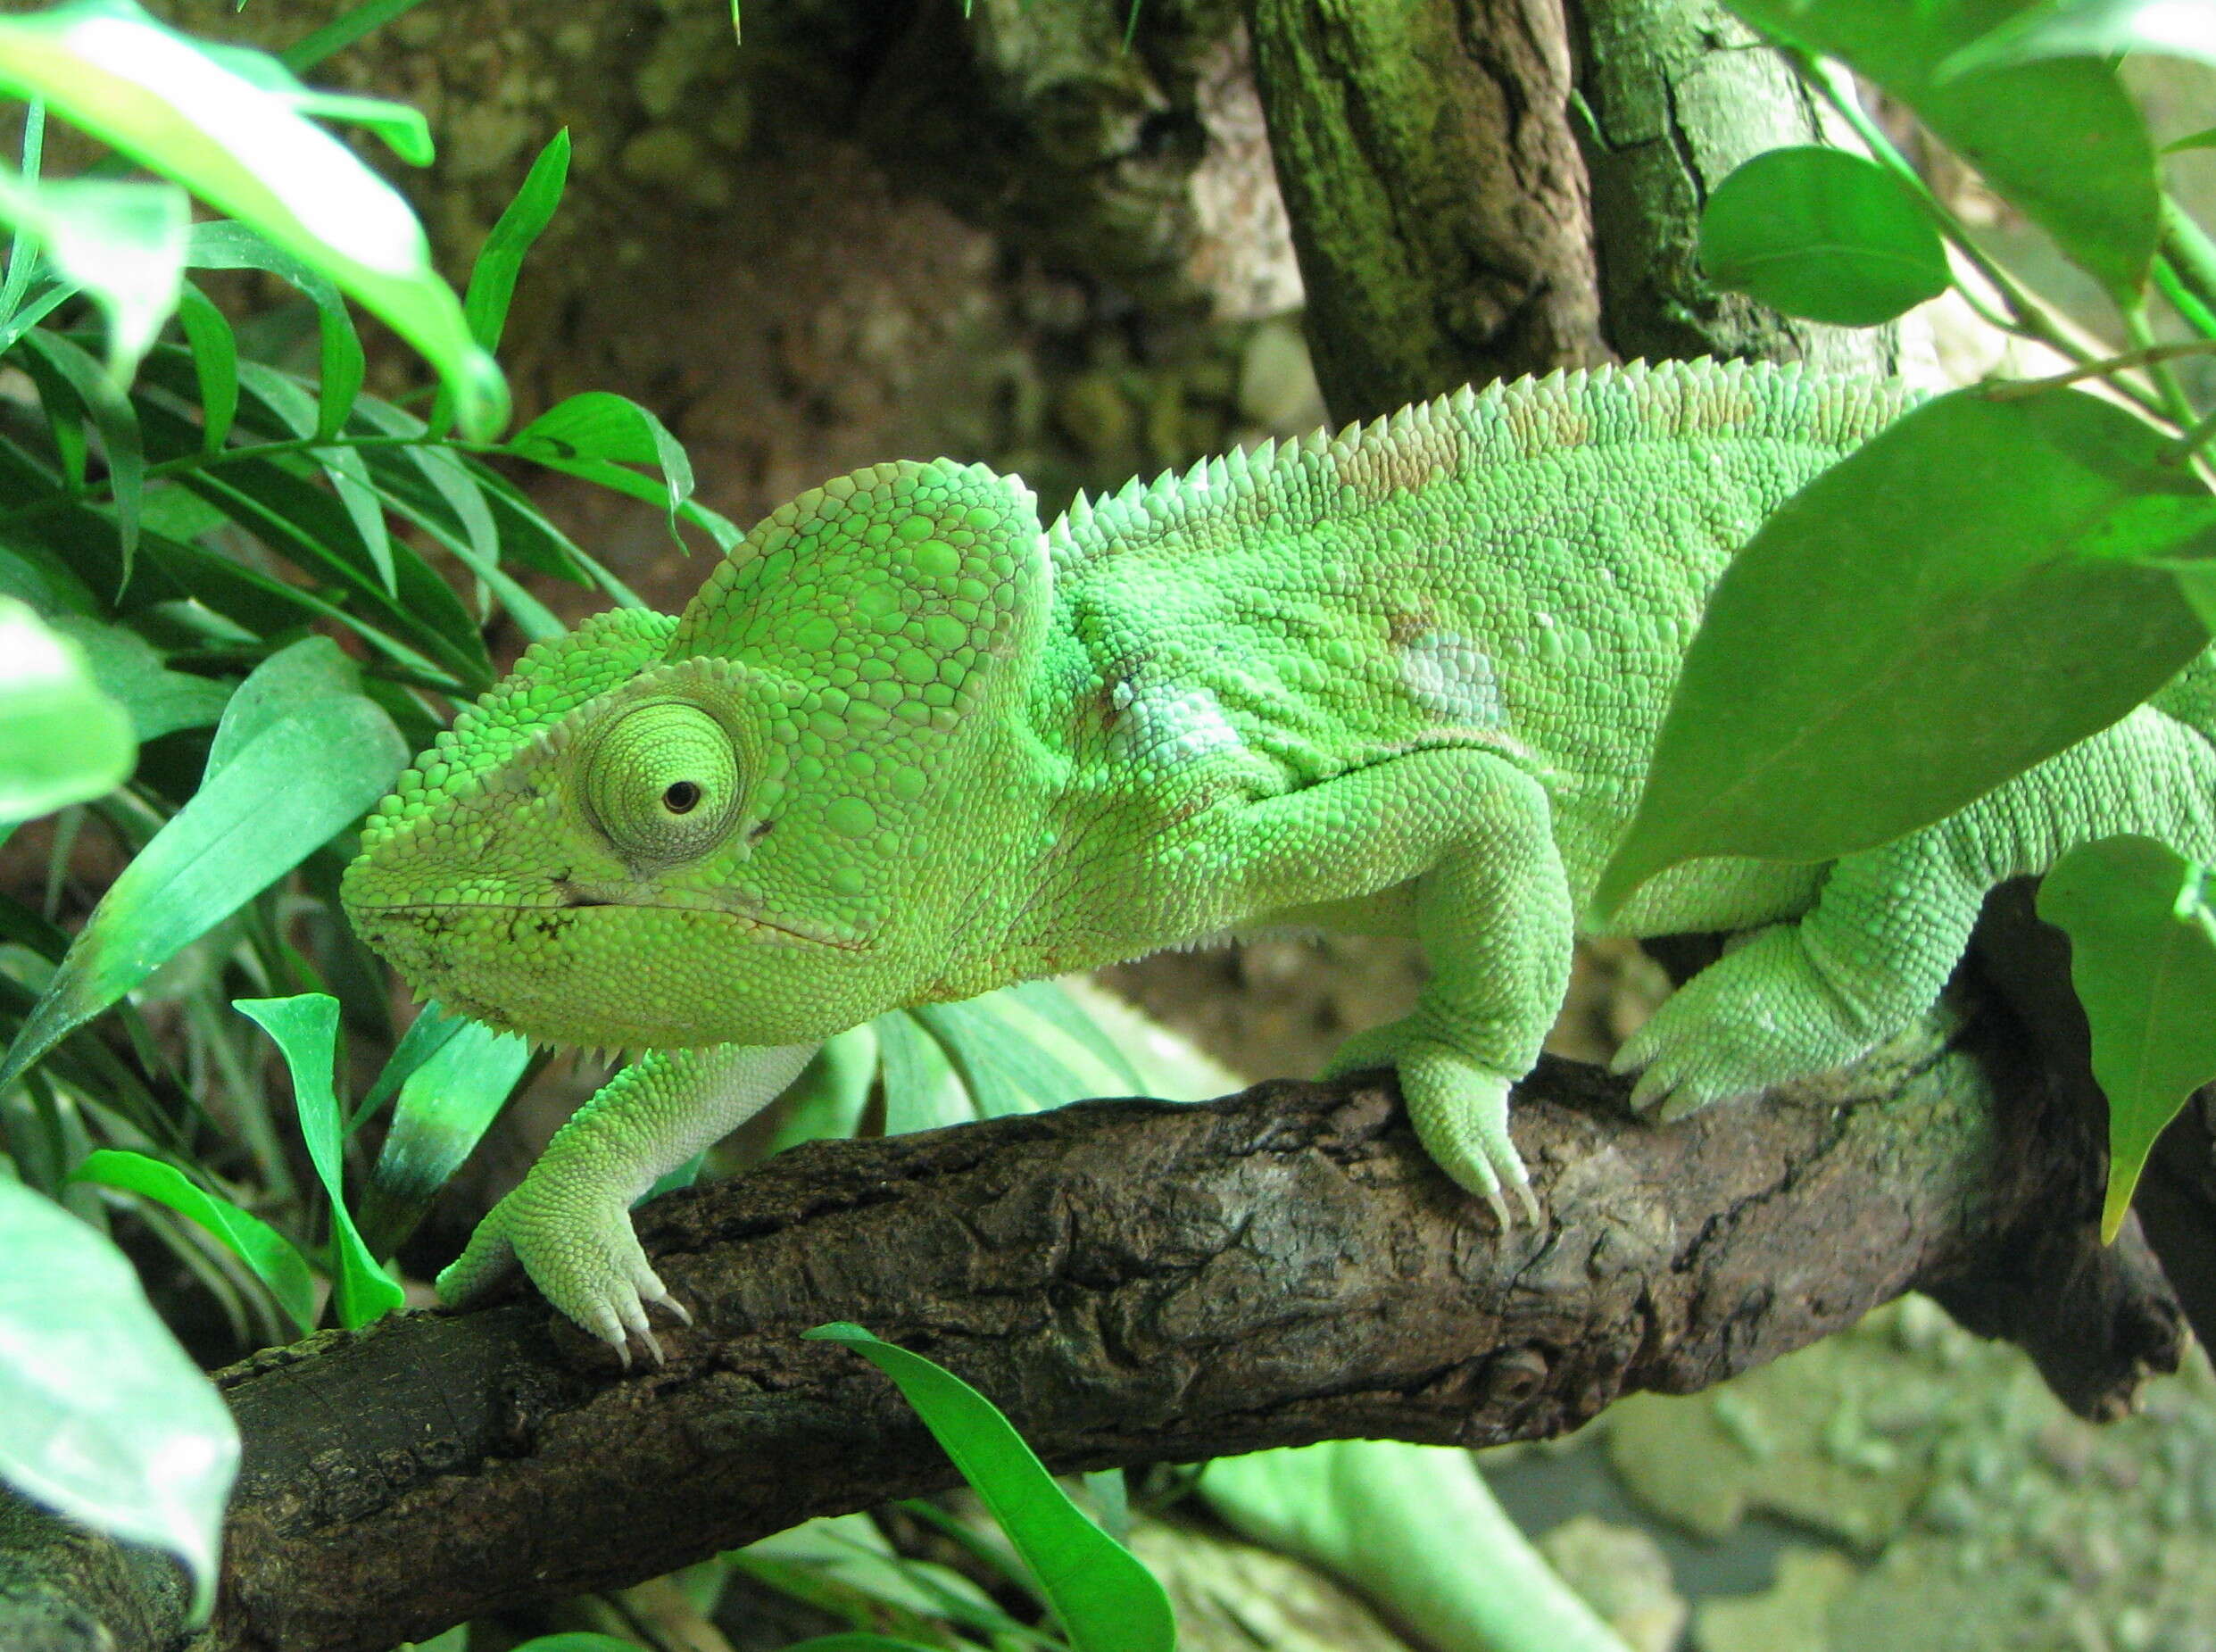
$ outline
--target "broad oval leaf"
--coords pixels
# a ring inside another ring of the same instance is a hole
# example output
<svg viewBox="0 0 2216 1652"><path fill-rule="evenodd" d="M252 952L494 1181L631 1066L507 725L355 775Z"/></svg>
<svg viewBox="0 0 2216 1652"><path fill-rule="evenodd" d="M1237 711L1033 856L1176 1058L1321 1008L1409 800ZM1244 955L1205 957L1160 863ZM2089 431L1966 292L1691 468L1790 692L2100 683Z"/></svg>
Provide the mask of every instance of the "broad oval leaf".
<svg viewBox="0 0 2216 1652"><path fill-rule="evenodd" d="M1887 321L1946 290L1952 280L1943 244L1926 213L1897 177L1875 162L1838 149L1804 146L1768 151L1741 165L1717 187L1700 218L1699 260L1713 280L1788 314L1839 326L1865 327Z"/></svg>
<svg viewBox="0 0 2216 1652"><path fill-rule="evenodd" d="M331 109L329 99L272 79L286 72L272 60L253 79L237 73L238 50L213 56L127 0L74 0L46 11L0 18L0 90L40 100L98 138L243 221L330 279L381 318L426 357L455 396L465 431L489 438L507 421L508 393L497 368L471 336L459 300L431 267L424 232L402 197L335 137L302 115L301 108Z"/></svg>
<svg viewBox="0 0 2216 1652"><path fill-rule="evenodd" d="M2003 397L1967 389L1926 403L1818 477L1772 517L1732 561L1709 600L1660 730L1637 813L1595 893L1604 913L1654 873L1691 858L1738 855L1814 863L1880 844L1951 814L1996 784L2127 714L2208 645L2208 634L2160 561L2216 553L2216 498L2168 456L2162 435L2116 406L2063 388Z"/></svg>
<svg viewBox="0 0 2216 1652"><path fill-rule="evenodd" d="M343 1186L344 1122L333 1083L338 1012L337 1001L325 993L304 993L286 999L235 1000L233 1007L262 1026L284 1053L292 1080L301 1134L329 1200L334 1302L342 1327L355 1329L404 1304L404 1291L377 1263L364 1241L344 1201Z"/></svg>
<svg viewBox="0 0 2216 1652"><path fill-rule="evenodd" d="M79 645L49 628L29 606L11 597L0 597L0 828L107 793L129 776L136 760L137 743L126 709L100 689Z"/></svg>
<svg viewBox="0 0 2216 1652"><path fill-rule="evenodd" d="M409 749L385 710L357 693L322 693L290 703L267 697L255 685L263 674L297 671L302 653L337 652L327 638L310 638L270 658L237 692L217 734L214 752L223 754L193 798L154 835L103 896L0 1064L1 1089L61 1038L132 989L177 951L220 922L355 819L384 793L408 761ZM268 715L267 724L234 749L225 738L224 726Z"/></svg>
<svg viewBox="0 0 2216 1652"><path fill-rule="evenodd" d="M1174 1652L1175 1627L1166 1595L1146 1567L1077 1509L1004 1416L979 1391L925 1357L881 1341L858 1325L833 1323L803 1333L809 1339L836 1341L867 1357L893 1380L1000 1524L1064 1625L1072 1652Z"/></svg>
<svg viewBox="0 0 2216 1652"><path fill-rule="evenodd" d="M2126 834L2076 847L2048 871L2038 896L2038 913L2070 936L2071 982L2090 1024L2093 1073L2108 1101L2110 1161L2102 1223L2104 1242L2114 1240L2154 1141L2197 1088L2216 1079L2216 909L2212 909L2211 869L2186 859L2153 839Z"/></svg>
<svg viewBox="0 0 2216 1652"><path fill-rule="evenodd" d="M0 1181L0 1251L9 1261L0 1272L0 1476L36 1500L126 1540L156 1546L180 1557L195 1579L195 1616L203 1620L213 1598L223 1509L239 1460L239 1440L231 1415L213 1387L159 1320L129 1263L112 1243L54 1203L12 1181Z"/></svg>
<svg viewBox="0 0 2216 1652"><path fill-rule="evenodd" d="M94 1183L152 1199L199 1224L238 1257L268 1288L303 1336L313 1330L315 1318L315 1280L307 1262L292 1242L263 1221L228 1200L205 1191L171 1164L133 1151L101 1148L87 1157L71 1175L71 1181Z"/></svg>
<svg viewBox="0 0 2216 1652"><path fill-rule="evenodd" d="M2145 281L2157 238L2160 195L2153 145L2133 102L2109 63L2082 57L2029 62L1942 78L1939 66L1984 35L1996 16L2015 7L1995 0L1726 0L1731 10L1760 29L1840 59L1908 105L1937 136L1980 172L1988 183L2053 236L2069 256L2129 306Z"/></svg>

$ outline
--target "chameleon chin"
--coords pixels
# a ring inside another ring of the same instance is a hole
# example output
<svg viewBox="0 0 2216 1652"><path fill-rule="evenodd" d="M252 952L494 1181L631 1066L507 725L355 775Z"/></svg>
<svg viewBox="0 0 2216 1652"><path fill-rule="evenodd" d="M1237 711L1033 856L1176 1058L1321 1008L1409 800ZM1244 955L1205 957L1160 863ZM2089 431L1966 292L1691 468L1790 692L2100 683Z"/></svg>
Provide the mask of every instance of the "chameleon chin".
<svg viewBox="0 0 2216 1652"><path fill-rule="evenodd" d="M1711 859L1663 874L1599 924L1591 891L1635 803L1665 703L1709 590L1766 514L1914 403L1903 386L1705 361L1525 380L1404 409L1384 421L1209 461L1042 522L1022 481L950 461L886 463L833 480L775 511L737 546L677 618L618 610L535 648L425 754L369 820L344 896L360 929L420 991L550 1042L645 1050L571 1119L438 1283L446 1301L468 1300L518 1261L554 1306L622 1350L668 1295L632 1233L631 1200L778 1093L823 1038L876 1015L1272 922L1414 933L1433 973L1413 1015L1351 1039L1333 1067L1393 1067L1429 1153L1504 1223L1539 1211L1508 1130L1510 1086L1530 1070L1563 999L1575 933L1756 932L1669 1000L1618 1057L1664 1117L1847 1063L1907 1025L1933 1002L1964 947L1986 889L2091 838L2129 830L2216 859L2216 666L2204 654L2151 703L1922 832L1819 868Z"/></svg>

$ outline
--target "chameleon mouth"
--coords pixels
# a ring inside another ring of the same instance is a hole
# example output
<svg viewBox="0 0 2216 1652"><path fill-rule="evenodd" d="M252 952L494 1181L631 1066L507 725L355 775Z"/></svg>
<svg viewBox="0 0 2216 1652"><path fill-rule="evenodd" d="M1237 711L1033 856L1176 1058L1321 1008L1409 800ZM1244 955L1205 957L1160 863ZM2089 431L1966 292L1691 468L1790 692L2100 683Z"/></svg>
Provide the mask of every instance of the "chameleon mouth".
<svg viewBox="0 0 2216 1652"><path fill-rule="evenodd" d="M386 917L419 924L429 918L464 922L471 918L503 917L517 918L599 909L673 914L718 920L741 931L767 931L793 941L848 951L864 951L867 944L859 939L711 906L609 900L572 892L557 902L432 902L353 903L349 909L359 925Z"/></svg>

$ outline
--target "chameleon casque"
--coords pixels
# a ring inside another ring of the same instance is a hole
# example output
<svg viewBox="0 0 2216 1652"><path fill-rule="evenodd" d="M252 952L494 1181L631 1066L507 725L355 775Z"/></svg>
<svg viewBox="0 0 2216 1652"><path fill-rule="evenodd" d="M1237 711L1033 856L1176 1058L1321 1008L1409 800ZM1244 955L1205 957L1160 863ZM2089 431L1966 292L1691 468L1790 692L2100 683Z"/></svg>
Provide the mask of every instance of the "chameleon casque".
<svg viewBox="0 0 2216 1652"><path fill-rule="evenodd" d="M536 647L426 753L373 815L344 888L352 919L424 997L541 1042L644 1050L577 1112L438 1283L449 1302L478 1295L518 1260L553 1305L622 1350L668 1295L633 1234L627 1208L662 1174L735 1127L793 1079L818 1042L882 1012L1256 928L1331 928L1416 936L1433 972L1413 1015L1350 1040L1333 1070L1391 1065L1431 1156L1508 1222L1504 1189L1538 1215L1508 1125L1509 1087L1531 1068L1564 993L1574 933L1755 932L1669 1000L1618 1058L1664 1117L1845 1064L1905 1027L1936 1000L1989 887L2095 835L2138 830L2200 859L2216 857L2216 666L2204 654L2152 703L1922 832L1822 867L1712 859L1658 876L1601 925L1589 895L1633 807L1679 664L1714 581L1768 512L1915 402L1905 387L1706 361L1599 370L1458 393L1369 425L1219 458L1072 510L1044 528L1021 480L947 461L884 463L832 481L777 510L733 550L678 618L618 610Z"/></svg>

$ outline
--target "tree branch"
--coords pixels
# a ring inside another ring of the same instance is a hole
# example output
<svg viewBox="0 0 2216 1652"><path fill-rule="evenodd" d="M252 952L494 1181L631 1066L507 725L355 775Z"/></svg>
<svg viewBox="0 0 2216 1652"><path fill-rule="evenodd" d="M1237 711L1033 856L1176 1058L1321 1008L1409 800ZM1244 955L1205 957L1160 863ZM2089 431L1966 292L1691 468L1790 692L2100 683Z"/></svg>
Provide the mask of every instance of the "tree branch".
<svg viewBox="0 0 2216 1652"><path fill-rule="evenodd" d="M808 1145L742 1180L659 1200L641 1224L665 1277L695 1308L696 1328L668 1334L668 1367L625 1379L610 1354L527 1295L467 1316L413 1315L261 1356L221 1378L248 1440L213 1648L366 1652L503 1606L637 1581L808 1518L947 1486L953 1471L890 1385L860 1360L797 1334L826 1319L849 1318L946 1363L997 1400L1058 1471L1192 1458L1351 1435L1477 1445L1560 1433L1631 1389L1690 1391L1805 1344L1917 1284L1976 1305L1976 1282L2005 1277L2042 1311L1990 1321L2071 1326L2065 1383L2081 1411L2107 1412L2179 1353L2178 1311L2134 1233L2107 1252L2088 1241L2098 1163L2084 1117L2029 1063L2021 1029L1996 1008L1948 1031L1950 1017L1852 1071L1657 1129L1626 1114L1622 1086L1588 1068L1550 1061L1518 1093L1515 1128L1548 1217L1504 1238L1425 1158L1383 1083L1270 1084L1205 1106L1114 1100L889 1140Z"/></svg>

